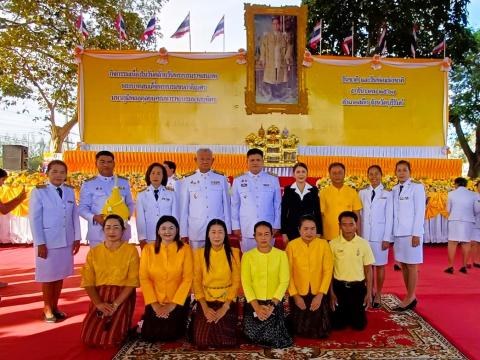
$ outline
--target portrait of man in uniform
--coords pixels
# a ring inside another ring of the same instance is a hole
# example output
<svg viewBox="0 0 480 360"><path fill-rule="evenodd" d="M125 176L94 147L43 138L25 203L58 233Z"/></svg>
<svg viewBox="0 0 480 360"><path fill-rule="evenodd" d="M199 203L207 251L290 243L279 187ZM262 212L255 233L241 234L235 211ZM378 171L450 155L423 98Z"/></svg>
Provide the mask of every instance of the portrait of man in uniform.
<svg viewBox="0 0 480 360"><path fill-rule="evenodd" d="M280 103L298 103L298 95L296 49L296 27L297 22L295 16L273 15L255 15L256 50L256 99L257 103L271 104Z"/></svg>
<svg viewBox="0 0 480 360"><path fill-rule="evenodd" d="M307 10L307 6L291 6L275 7L245 4L245 21L247 32L247 85L245 95L246 114L262 114L278 112L288 114L308 114L308 99L306 87L305 71L302 65L305 47Z"/></svg>

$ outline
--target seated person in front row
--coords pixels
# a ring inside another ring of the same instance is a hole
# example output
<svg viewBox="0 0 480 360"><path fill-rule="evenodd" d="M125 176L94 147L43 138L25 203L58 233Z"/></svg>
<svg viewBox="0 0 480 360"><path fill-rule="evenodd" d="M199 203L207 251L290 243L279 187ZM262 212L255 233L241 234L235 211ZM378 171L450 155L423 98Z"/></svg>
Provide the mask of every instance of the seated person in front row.
<svg viewBox="0 0 480 360"><path fill-rule="evenodd" d="M290 282L288 288L293 329L295 335L308 338L323 338L328 336L331 328L328 293L333 271L333 257L328 242L317 236L316 218L311 215L304 215L299 222L299 229L300 237L288 243L286 250L290 266Z"/></svg>
<svg viewBox="0 0 480 360"><path fill-rule="evenodd" d="M194 256L194 273L193 286L195 297L199 303L193 322L193 341L199 348L214 347L234 347L237 343L236 335L237 315L235 303L240 285L240 251L236 248L231 248L229 241L227 228L225 222L219 219L213 219L207 224L205 247L196 250Z"/></svg>
<svg viewBox="0 0 480 360"><path fill-rule="evenodd" d="M161 341L173 341L183 337L186 333L186 329L190 300L190 290L193 278L193 256L190 246L180 241L178 221L173 216L165 215L158 220L156 227L157 240L144 246L140 262L140 281L145 303L144 321L142 326L141 335L144 340L152 342Z"/></svg>
<svg viewBox="0 0 480 360"><path fill-rule="evenodd" d="M358 217L353 211L344 211L339 216L339 223L341 232L340 236L330 241L330 246L334 260L334 275L331 290L331 304L333 312L332 326L336 329L342 329L349 325L356 330L361 330L365 328L367 323L366 314L365 310L371 305L372 275L372 265L375 260L368 241L356 235Z"/></svg>
<svg viewBox="0 0 480 360"><path fill-rule="evenodd" d="M135 306L136 296L135 288L139 286L138 272L139 268L139 257L136 247L121 239L125 230L124 220L119 216L113 214L107 216L103 222L104 242L95 247L90 249L82 273L81 287L85 289L91 301L88 312L82 324L81 339L85 345L105 348L119 345L126 340L131 324Z"/></svg>
<svg viewBox="0 0 480 360"><path fill-rule="evenodd" d="M254 230L254 236L256 243L256 247L244 253L241 262L241 280L245 296L247 302L244 309L244 330L246 337L256 344L277 348L283 348L291 346L293 342L287 330L282 300L287 289L290 280L288 260L285 252L272 247L271 243L273 235L273 230L271 224L265 221L255 223Z"/></svg>

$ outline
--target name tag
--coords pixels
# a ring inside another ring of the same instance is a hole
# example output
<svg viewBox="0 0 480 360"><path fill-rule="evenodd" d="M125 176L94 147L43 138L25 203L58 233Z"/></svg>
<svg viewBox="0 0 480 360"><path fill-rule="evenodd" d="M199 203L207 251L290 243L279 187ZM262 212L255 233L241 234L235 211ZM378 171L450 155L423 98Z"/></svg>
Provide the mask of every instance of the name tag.
<svg viewBox="0 0 480 360"><path fill-rule="evenodd" d="M266 187L270 187L270 184L268 183L264 183L263 186Z"/></svg>
<svg viewBox="0 0 480 360"><path fill-rule="evenodd" d="M248 184L246 183L241 183L241 187L247 187Z"/></svg>
<svg viewBox="0 0 480 360"><path fill-rule="evenodd" d="M167 201L171 201L171 199L170 198L166 198L162 197L161 200Z"/></svg>
<svg viewBox="0 0 480 360"><path fill-rule="evenodd" d="M399 200L407 200L410 198L408 197L400 197Z"/></svg>
<svg viewBox="0 0 480 360"><path fill-rule="evenodd" d="M68 200L67 203L72 203L73 205L74 201Z"/></svg>
<svg viewBox="0 0 480 360"><path fill-rule="evenodd" d="M211 185L219 185L220 183L220 181L211 181Z"/></svg>

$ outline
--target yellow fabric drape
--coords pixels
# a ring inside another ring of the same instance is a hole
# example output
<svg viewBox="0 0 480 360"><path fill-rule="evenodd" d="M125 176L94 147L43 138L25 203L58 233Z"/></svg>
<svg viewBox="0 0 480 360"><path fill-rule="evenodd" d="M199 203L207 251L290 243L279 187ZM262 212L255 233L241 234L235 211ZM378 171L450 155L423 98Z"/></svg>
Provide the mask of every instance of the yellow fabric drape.
<svg viewBox="0 0 480 360"><path fill-rule="evenodd" d="M448 193L442 192L443 193L433 192L429 192L428 195L428 202L426 207L426 211L425 218L428 219L432 219L438 215L442 215L443 217L448 218L449 214L447 210L447 205Z"/></svg>

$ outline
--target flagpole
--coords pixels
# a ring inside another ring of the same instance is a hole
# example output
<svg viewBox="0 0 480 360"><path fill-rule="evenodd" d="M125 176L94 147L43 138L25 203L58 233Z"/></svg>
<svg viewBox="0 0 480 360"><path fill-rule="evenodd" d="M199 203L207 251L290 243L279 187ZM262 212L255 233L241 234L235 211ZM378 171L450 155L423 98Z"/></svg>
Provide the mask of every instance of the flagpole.
<svg viewBox="0 0 480 360"><path fill-rule="evenodd" d="M321 55L322 51L322 33L323 25L323 21L321 18L320 23L320 38L319 51L319 55Z"/></svg>
<svg viewBox="0 0 480 360"><path fill-rule="evenodd" d="M354 24L352 21L352 57L354 57Z"/></svg>
<svg viewBox="0 0 480 360"><path fill-rule="evenodd" d="M189 51L192 52L191 47L191 25L190 12L190 10L188 14L189 20Z"/></svg>

